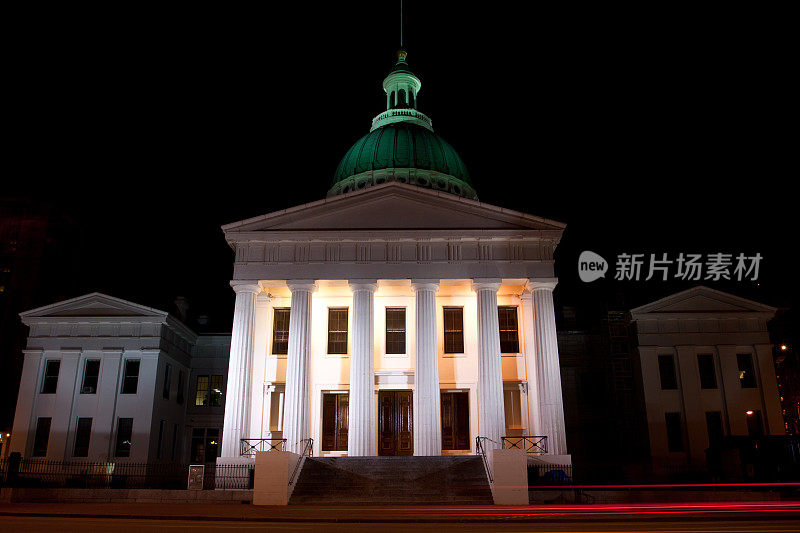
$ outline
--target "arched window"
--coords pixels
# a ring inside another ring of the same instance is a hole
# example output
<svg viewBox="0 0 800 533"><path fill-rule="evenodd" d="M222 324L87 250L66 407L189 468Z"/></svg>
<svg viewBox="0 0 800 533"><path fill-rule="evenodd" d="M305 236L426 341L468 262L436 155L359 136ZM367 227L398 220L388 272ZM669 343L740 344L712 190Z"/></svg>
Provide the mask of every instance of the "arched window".
<svg viewBox="0 0 800 533"><path fill-rule="evenodd" d="M390 108L394 108L395 106L395 92L393 91L390 95Z"/></svg>
<svg viewBox="0 0 800 533"><path fill-rule="evenodd" d="M413 91L409 91L409 103L410 107L415 108L415 96Z"/></svg>
<svg viewBox="0 0 800 533"><path fill-rule="evenodd" d="M398 107L405 107L406 105L406 93L404 89L399 89Z"/></svg>

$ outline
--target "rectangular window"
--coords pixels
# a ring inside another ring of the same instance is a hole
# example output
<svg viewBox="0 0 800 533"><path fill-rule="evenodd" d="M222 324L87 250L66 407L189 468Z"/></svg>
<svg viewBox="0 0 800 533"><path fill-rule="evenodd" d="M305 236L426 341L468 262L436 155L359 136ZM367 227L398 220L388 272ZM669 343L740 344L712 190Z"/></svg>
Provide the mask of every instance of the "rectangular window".
<svg viewBox="0 0 800 533"><path fill-rule="evenodd" d="M35 457L45 457L47 454L51 423L51 417L38 417L32 454Z"/></svg>
<svg viewBox="0 0 800 533"><path fill-rule="evenodd" d="M406 354L406 308L386 308L386 354Z"/></svg>
<svg viewBox="0 0 800 533"><path fill-rule="evenodd" d="M221 406L222 390L222 375L211 375L210 378L209 405L213 407L217 407Z"/></svg>
<svg viewBox="0 0 800 533"><path fill-rule="evenodd" d="M459 307L443 307L444 319L444 353L451 354L455 354L464 353L463 308Z"/></svg>
<svg viewBox="0 0 800 533"><path fill-rule="evenodd" d="M165 369L164 381L163 386L163 393L162 395L165 400L169 399L171 383L172 368L171 364L167 363Z"/></svg>
<svg viewBox="0 0 800 533"><path fill-rule="evenodd" d="M195 462L204 463L215 462L218 455L219 445L219 429L215 428L194 428L192 432L191 455L191 460Z"/></svg>
<svg viewBox="0 0 800 533"><path fill-rule="evenodd" d="M328 354L347 354L348 314L348 308L329 308L328 319Z"/></svg>
<svg viewBox="0 0 800 533"><path fill-rule="evenodd" d="M162 459L163 436L165 424L165 420L160 420L159 427L157 443L157 459Z"/></svg>
<svg viewBox="0 0 800 533"><path fill-rule="evenodd" d="M171 456L171 460L175 461L176 457L177 446L178 434L178 430L179 426L176 422L173 426L172 445Z"/></svg>
<svg viewBox="0 0 800 533"><path fill-rule="evenodd" d="M177 403L182 406L184 402L185 376L183 370L179 370L177 388Z"/></svg>
<svg viewBox="0 0 800 533"><path fill-rule="evenodd" d="M208 398L209 382L209 376L205 375L206 376L198 376L197 379L196 395L195 406L203 406L207 405Z"/></svg>
<svg viewBox="0 0 800 533"><path fill-rule="evenodd" d="M513 306L500 306L498 309L501 353L513 353L515 354L519 352L518 325L517 316L517 308Z"/></svg>
<svg viewBox="0 0 800 533"><path fill-rule="evenodd" d="M671 355L659 355L658 358L659 371L661 388L663 390L673 390L677 389L677 381L673 356Z"/></svg>
<svg viewBox="0 0 800 533"><path fill-rule="evenodd" d="M723 431L721 413L720 411L705 412L709 443L709 447L715 447L721 444L724 435Z"/></svg>
<svg viewBox="0 0 800 533"><path fill-rule="evenodd" d="M87 457L88 455L92 424L92 418L78 418L73 455L75 457Z"/></svg>
<svg viewBox="0 0 800 533"><path fill-rule="evenodd" d="M60 365L60 360L48 360L46 363L44 376L41 391L44 394L56 394Z"/></svg>
<svg viewBox="0 0 800 533"><path fill-rule="evenodd" d="M123 381L121 394L136 394L138 387L138 381L140 366L140 360L126 360L125 363Z"/></svg>
<svg viewBox="0 0 800 533"><path fill-rule="evenodd" d="M132 434L133 418L118 418L117 434L115 448L115 457L129 457L132 444Z"/></svg>
<svg viewBox="0 0 800 533"><path fill-rule="evenodd" d="M751 354L737 354L737 359L739 374L739 379L741 388L756 388L756 382L754 370L753 361Z"/></svg>
<svg viewBox="0 0 800 533"><path fill-rule="evenodd" d="M717 389L717 381L713 354L698 354L697 357L701 388L704 389Z"/></svg>
<svg viewBox="0 0 800 533"><path fill-rule="evenodd" d="M273 333L272 354L288 355L289 318L290 320L290 308L275 308L273 311L274 315L273 326Z"/></svg>
<svg viewBox="0 0 800 533"><path fill-rule="evenodd" d="M96 394L100 368L100 360L86 360L84 370L84 375L81 390L81 394Z"/></svg>
<svg viewBox="0 0 800 533"><path fill-rule="evenodd" d="M222 390L222 375L206 375L197 377L197 381L195 406L208 406L217 407L221 406Z"/></svg>
<svg viewBox="0 0 800 533"><path fill-rule="evenodd" d="M681 422L681 414L678 412L667 412L665 415L668 449L671 452L680 452L684 451L683 436L683 432Z"/></svg>

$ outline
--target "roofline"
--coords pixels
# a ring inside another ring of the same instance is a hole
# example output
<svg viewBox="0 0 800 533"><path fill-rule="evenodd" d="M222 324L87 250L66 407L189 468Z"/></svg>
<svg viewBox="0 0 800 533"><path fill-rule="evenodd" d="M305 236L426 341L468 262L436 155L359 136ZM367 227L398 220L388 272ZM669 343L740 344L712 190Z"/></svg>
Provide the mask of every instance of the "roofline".
<svg viewBox="0 0 800 533"><path fill-rule="evenodd" d="M39 313L90 298L97 297L108 299L139 310L154 317L160 318L162 324L170 326L192 343L196 342L197 334L182 322L167 312L126 300L98 292L93 292L69 299L64 300L19 313L20 317L25 324L27 319L28 321L39 318L43 319L62 318L81 318L79 317L53 317L39 316ZM125 318L124 315L101 317L103 318L114 319Z"/></svg>
<svg viewBox="0 0 800 533"><path fill-rule="evenodd" d="M678 299L691 293L705 291L722 297L728 300L732 299L748 304L761 309L754 312L773 313L777 312L777 308L773 307L729 293L708 287L704 285L700 285L663 297L657 300L629 310L631 314L643 314L651 311L655 308L672 300Z"/></svg>
<svg viewBox="0 0 800 533"><path fill-rule="evenodd" d="M413 185L396 182L387 182L381 184L350 192L295 206L282 210L276 211L259 216L223 225L221 229L226 233L254 223L268 220L314 207L337 203L360 195L369 194L391 187L397 187L413 193L426 194L442 198L449 201L459 202L468 205L485 209L509 216L513 216L539 223L547 224L562 230L566 228L566 223L496 206L491 204L469 199L442 191L437 191L423 188Z"/></svg>

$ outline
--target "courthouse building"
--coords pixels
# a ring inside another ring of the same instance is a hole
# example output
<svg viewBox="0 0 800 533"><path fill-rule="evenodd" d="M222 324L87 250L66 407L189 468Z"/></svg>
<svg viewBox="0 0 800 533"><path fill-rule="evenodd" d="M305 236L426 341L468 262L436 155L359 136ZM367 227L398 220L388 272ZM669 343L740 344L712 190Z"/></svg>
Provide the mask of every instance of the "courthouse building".
<svg viewBox="0 0 800 533"><path fill-rule="evenodd" d="M257 445L260 439L285 438L287 450L300 451L309 437L313 439L315 455L428 455L476 453L476 436L486 437L488 446L500 446L502 437L510 435L546 435L548 453L567 456L553 300L555 280L553 254L565 228L565 224L479 202L463 162L453 148L434 132L430 118L416 109L421 82L411 71L401 50L396 65L383 82L387 109L373 119L371 130L348 150L336 171L334 182L325 199L223 226L225 237L235 252L233 288L236 294L227 388L221 460L240 456L242 441Z"/></svg>

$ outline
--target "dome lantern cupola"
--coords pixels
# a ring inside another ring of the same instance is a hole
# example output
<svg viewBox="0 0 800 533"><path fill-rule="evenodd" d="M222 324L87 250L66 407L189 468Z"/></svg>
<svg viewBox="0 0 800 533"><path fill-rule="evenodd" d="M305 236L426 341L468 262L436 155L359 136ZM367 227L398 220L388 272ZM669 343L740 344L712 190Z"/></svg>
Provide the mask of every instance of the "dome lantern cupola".
<svg viewBox="0 0 800 533"><path fill-rule="evenodd" d="M383 88L386 94L386 110L373 118L370 132L352 145L340 162L327 196L343 194L393 181L446 192L474 200L478 199L465 165L453 147L433 132L431 119L417 109L418 95L421 88L421 81L410 69L406 61L407 53L401 47L395 66L383 81Z"/></svg>

